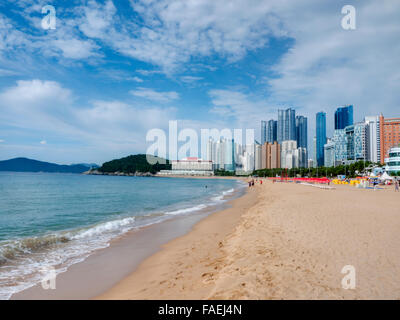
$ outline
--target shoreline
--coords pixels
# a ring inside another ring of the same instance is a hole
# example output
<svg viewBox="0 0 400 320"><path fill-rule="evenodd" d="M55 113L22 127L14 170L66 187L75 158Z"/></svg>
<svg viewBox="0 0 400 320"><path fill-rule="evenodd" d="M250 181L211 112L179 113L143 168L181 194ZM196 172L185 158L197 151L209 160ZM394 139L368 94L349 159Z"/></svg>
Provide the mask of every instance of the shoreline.
<svg viewBox="0 0 400 320"><path fill-rule="evenodd" d="M161 250L164 244L189 232L194 225L206 217L230 206L233 201L245 195L245 187L239 187L231 194L227 195L224 202L206 208L193 213L173 216L163 221L133 229L111 240L107 247L97 249L91 253L82 261L69 266L68 270L57 275L57 290L43 290L40 283L16 293L11 296L9 300L34 299L91 299L106 291L132 272L143 260ZM97 281L100 276L102 281ZM239 178L234 180L243 180Z"/></svg>
<svg viewBox="0 0 400 320"><path fill-rule="evenodd" d="M262 186L258 181L253 188L243 188L244 195L227 201L224 205L214 211L182 216L129 233L112 242L110 248L102 249L57 278L57 285L69 287L65 296L40 290L19 293L12 299L60 299L131 300L193 300L216 299L220 300L265 299L400 299L400 226L398 209L400 202L399 194L388 188L379 190L361 189L346 185L338 185L333 189L314 188L298 183L274 183L263 178ZM344 266L353 266L356 271L356 287L347 291L342 285ZM82 293L70 283L80 285L85 289Z"/></svg>
<svg viewBox="0 0 400 320"><path fill-rule="evenodd" d="M371 190L339 185L334 189L322 189L294 183L275 183L265 181L249 189L246 196L235 200L232 208L215 213L197 223L190 232L165 244L162 249L143 261L137 269L112 288L94 299L103 299L208 300L253 299L400 299L400 228L398 207L400 202L399 195L389 189ZM344 266L353 266L355 271L355 287L350 289L343 288Z"/></svg>
<svg viewBox="0 0 400 320"><path fill-rule="evenodd" d="M163 267L164 263L168 264L174 260L171 257L183 250L185 258L190 260L190 253L194 247L201 246L204 254L208 256L208 252L218 252L223 246L223 241L232 231L236 227L245 211L257 204L258 200L258 186L247 188L244 195L229 202L230 207L215 212L205 217L192 226L189 232L164 244L160 250L147 258L132 272L109 290L93 298L94 300L137 299L192 299L191 294L196 295L195 291L191 291L189 296L164 298L157 296L148 296L145 292L149 289L146 287L150 284L156 287L166 285L169 280L163 280L158 284L156 279L162 277L165 271ZM215 267L209 265L210 273L201 272L203 275L199 278L212 277L212 271ZM176 279L183 279L182 272L178 272ZM178 261L176 266L181 269L182 264ZM190 261L191 266L195 266L196 261ZM174 273L175 265L168 271ZM207 244L201 244L204 240ZM202 293L205 288L201 288ZM162 287L159 291L163 291Z"/></svg>

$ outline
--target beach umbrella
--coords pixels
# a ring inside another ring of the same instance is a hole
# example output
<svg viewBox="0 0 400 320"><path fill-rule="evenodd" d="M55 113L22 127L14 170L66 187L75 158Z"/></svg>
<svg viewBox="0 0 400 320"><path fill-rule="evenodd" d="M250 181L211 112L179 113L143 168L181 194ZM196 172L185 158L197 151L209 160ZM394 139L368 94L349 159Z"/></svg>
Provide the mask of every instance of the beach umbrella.
<svg viewBox="0 0 400 320"><path fill-rule="evenodd" d="M383 180L393 180L393 178L386 173L388 172L384 172L383 175L378 179Z"/></svg>

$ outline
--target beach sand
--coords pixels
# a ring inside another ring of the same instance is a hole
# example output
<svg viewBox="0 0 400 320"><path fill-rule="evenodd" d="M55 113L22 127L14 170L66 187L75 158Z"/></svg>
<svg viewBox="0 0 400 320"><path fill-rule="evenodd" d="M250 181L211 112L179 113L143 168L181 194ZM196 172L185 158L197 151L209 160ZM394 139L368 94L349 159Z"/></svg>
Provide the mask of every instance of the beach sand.
<svg viewBox="0 0 400 320"><path fill-rule="evenodd" d="M363 190L350 186L336 186L334 190L326 190L293 183L274 183L265 181L262 185L258 184L244 196L232 202L232 208L215 213L202 220L187 234L164 245L162 250L143 261L136 270L108 291L95 298L102 299L400 299L400 194L391 190ZM356 289L342 289L342 268L347 265L355 266Z"/></svg>

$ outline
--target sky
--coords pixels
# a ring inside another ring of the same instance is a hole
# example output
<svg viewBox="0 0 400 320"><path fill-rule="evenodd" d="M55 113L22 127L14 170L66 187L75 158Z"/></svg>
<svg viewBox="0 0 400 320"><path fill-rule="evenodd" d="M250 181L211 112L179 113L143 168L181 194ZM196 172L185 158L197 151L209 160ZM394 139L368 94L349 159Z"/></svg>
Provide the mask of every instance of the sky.
<svg viewBox="0 0 400 320"><path fill-rule="evenodd" d="M331 1L311 0L157 0L71 0L67 1L33 0L3 0L0 4L0 160L22 156L57 163L99 163L136 153L145 153L150 144L146 140L146 133L153 128L168 130L168 120L178 120L178 129L235 128L255 128L255 137L259 141L261 120L277 119L277 108L295 107L296 113L308 117L309 142L315 134L315 112L326 111L328 136L332 134L335 108L342 105L354 104L354 121L361 121L365 116L383 113L385 117L400 117L400 0ZM352 5L356 10L356 29L346 31L341 24L344 15L341 11L344 5ZM44 5L52 5L56 11L56 29L44 29L41 22L48 12L42 13Z"/></svg>

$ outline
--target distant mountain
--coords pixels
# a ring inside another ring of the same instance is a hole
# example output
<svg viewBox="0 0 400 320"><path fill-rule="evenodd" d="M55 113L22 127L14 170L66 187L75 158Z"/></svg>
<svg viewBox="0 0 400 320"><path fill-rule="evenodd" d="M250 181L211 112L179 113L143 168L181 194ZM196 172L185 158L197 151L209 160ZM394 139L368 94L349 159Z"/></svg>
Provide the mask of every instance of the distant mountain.
<svg viewBox="0 0 400 320"><path fill-rule="evenodd" d="M143 173L151 173L153 174L161 170L171 169L171 165L168 160L152 156L154 160L158 160L160 162L166 162L166 164L162 164L158 163L153 165L148 163L146 154L138 154L136 155L131 155L123 158L110 161L103 164L97 171L103 173L112 173L119 172L128 174Z"/></svg>
<svg viewBox="0 0 400 320"><path fill-rule="evenodd" d="M26 172L43 172L66 173L82 173L88 170L90 167L83 165L79 164L73 165L62 165L34 160L26 158L15 158L10 160L0 161L0 171Z"/></svg>

